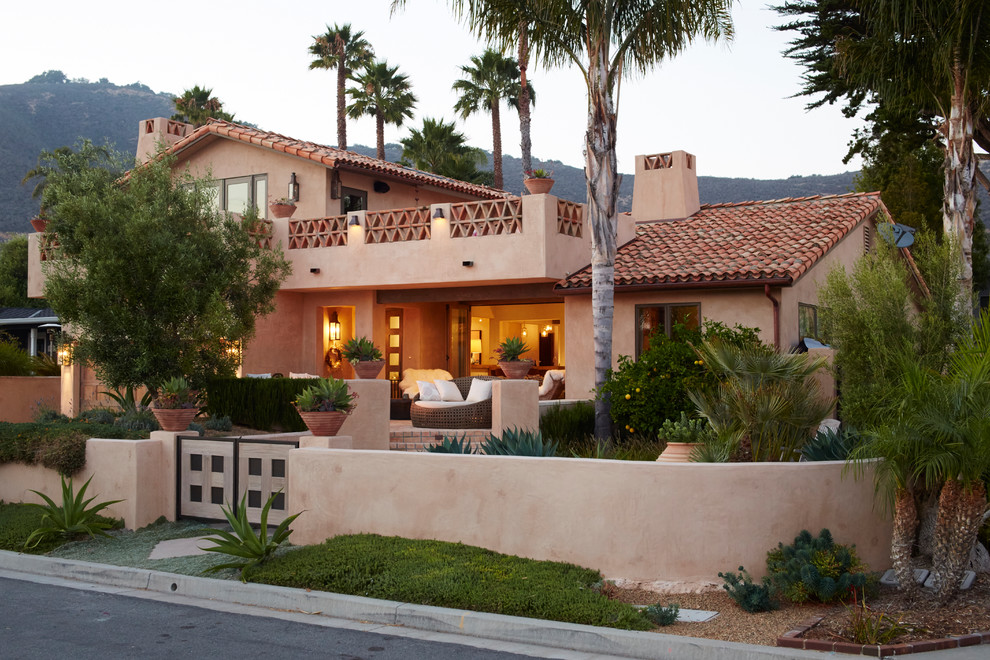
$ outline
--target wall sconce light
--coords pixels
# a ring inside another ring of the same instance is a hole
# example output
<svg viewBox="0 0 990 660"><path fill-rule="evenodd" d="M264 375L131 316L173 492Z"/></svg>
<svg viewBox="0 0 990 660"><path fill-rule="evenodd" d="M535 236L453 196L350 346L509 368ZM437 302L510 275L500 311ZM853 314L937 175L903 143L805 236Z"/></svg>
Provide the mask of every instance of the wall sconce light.
<svg viewBox="0 0 990 660"><path fill-rule="evenodd" d="M57 351L57 364L60 366L70 366L72 363L73 347L72 343L60 344Z"/></svg>
<svg viewBox="0 0 990 660"><path fill-rule="evenodd" d="M229 341L225 339L221 339L220 342L225 356L235 364L239 366L242 364L243 358L243 349L240 341Z"/></svg>
<svg viewBox="0 0 990 660"><path fill-rule="evenodd" d="M339 321L337 312L336 311L332 313L329 325L329 339L332 341L340 341L341 337L341 325Z"/></svg>
<svg viewBox="0 0 990 660"><path fill-rule="evenodd" d="M465 267L473 267L474 263L472 260L464 260L466 261L462 261L462 266Z"/></svg>
<svg viewBox="0 0 990 660"><path fill-rule="evenodd" d="M433 219L444 219L445 217L444 212L442 207L438 207L434 210Z"/></svg>
<svg viewBox="0 0 990 660"><path fill-rule="evenodd" d="M321 271L321 269L317 267L312 267L314 268L310 268L310 272L314 274L319 274Z"/></svg>
<svg viewBox="0 0 990 660"><path fill-rule="evenodd" d="M293 172L290 177L288 185L287 195L288 199L298 202L300 198L300 187L295 173Z"/></svg>
<svg viewBox="0 0 990 660"><path fill-rule="evenodd" d="M351 215L348 223L348 227L360 227L360 222L357 215Z"/></svg>

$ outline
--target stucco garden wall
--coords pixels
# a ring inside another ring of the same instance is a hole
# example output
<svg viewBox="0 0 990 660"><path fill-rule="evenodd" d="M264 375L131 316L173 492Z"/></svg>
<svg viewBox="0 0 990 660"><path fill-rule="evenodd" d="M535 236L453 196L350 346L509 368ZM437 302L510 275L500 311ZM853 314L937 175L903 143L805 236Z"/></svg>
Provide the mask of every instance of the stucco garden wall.
<svg viewBox="0 0 990 660"><path fill-rule="evenodd" d="M293 508L306 511L294 523L294 543L317 543L330 536L363 532L462 542L531 558L566 561L601 570L607 576L643 580L713 581L718 572L744 565L755 577L764 574L766 552L781 541L788 543L804 528L815 533L827 526L839 543L855 543L861 558L876 570L888 567L891 525L874 511L872 476L859 481L842 477L842 462L767 464L667 464L583 459L504 457L300 448L289 453Z"/></svg>
<svg viewBox="0 0 990 660"><path fill-rule="evenodd" d="M59 377L17 377L0 377L0 421L11 422L27 422L31 421L40 404L56 410L60 409L61 386Z"/></svg>

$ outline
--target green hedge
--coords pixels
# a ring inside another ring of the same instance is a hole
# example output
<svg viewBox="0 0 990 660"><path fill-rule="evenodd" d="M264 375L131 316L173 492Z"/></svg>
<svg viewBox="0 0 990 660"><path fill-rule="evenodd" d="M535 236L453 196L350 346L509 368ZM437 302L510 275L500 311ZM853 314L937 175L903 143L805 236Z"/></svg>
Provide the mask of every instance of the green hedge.
<svg viewBox="0 0 990 660"><path fill-rule="evenodd" d="M119 439L148 437L146 433L131 431L110 425L74 421L56 422L46 423L16 423L0 422L0 464L12 462L43 465L69 477L85 467L86 440L93 437Z"/></svg>
<svg viewBox="0 0 990 660"><path fill-rule="evenodd" d="M273 378L269 379L249 378L224 378L210 380L206 386L207 404L206 411L213 416L228 416L235 425L261 430L302 431L307 429L292 404L297 394L307 387L315 383L314 379Z"/></svg>

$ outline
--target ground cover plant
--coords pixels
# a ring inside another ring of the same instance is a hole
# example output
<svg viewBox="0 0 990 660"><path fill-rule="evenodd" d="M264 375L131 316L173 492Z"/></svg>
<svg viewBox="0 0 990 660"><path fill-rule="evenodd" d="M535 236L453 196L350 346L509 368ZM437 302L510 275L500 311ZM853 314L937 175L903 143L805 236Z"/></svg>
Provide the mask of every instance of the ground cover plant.
<svg viewBox="0 0 990 660"><path fill-rule="evenodd" d="M65 419L65 421L55 421L48 423L14 423L0 422L0 463L17 462L28 464L39 464L65 475L73 475L85 466L85 453L86 441L92 437L115 439L133 439L147 437L147 434L106 424L99 424Z"/></svg>
<svg viewBox="0 0 990 660"><path fill-rule="evenodd" d="M14 503L5 503L0 500L0 550L38 554L47 553L67 541L55 538L42 540L34 546L25 550L25 544L32 533L42 525L43 519L42 512L26 504Z"/></svg>
<svg viewBox="0 0 990 660"><path fill-rule="evenodd" d="M292 550L246 572L248 581L422 604L644 631L652 626L643 613L627 604L609 600L591 587L603 577L596 571L558 562L529 560L463 544L362 534L335 537L321 544Z"/></svg>

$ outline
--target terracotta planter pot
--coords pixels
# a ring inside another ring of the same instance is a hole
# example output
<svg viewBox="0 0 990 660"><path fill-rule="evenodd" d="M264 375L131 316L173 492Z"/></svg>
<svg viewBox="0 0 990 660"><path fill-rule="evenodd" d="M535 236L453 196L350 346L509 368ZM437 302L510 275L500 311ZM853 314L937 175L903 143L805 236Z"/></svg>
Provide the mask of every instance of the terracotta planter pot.
<svg viewBox="0 0 990 660"><path fill-rule="evenodd" d="M524 185L531 194L544 194L549 192L552 188L555 182L554 179L546 178L532 178L528 179L524 179Z"/></svg>
<svg viewBox="0 0 990 660"><path fill-rule="evenodd" d="M277 218L287 218L292 216L296 209L296 205L280 204L270 204L269 207L273 215Z"/></svg>
<svg viewBox="0 0 990 660"><path fill-rule="evenodd" d="M164 409L152 408L152 411L163 431L178 432L187 430L190 424L200 411L196 408Z"/></svg>
<svg viewBox="0 0 990 660"><path fill-rule="evenodd" d="M334 411L324 412L320 411L316 412L311 412L297 411L312 434L316 436L336 436L349 413Z"/></svg>
<svg viewBox="0 0 990 660"><path fill-rule="evenodd" d="M385 364L385 359L378 360L367 360L350 363L359 379L374 379L378 376Z"/></svg>
<svg viewBox="0 0 990 660"><path fill-rule="evenodd" d="M682 463L690 462L690 456L694 448L704 443L670 442L666 447L656 461L659 462Z"/></svg>
<svg viewBox="0 0 990 660"><path fill-rule="evenodd" d="M31 225L35 230L37 232L44 232L46 228L47 224L47 218L35 217L30 220Z"/></svg>
<svg viewBox="0 0 990 660"><path fill-rule="evenodd" d="M499 366L505 374L507 379L522 379L527 375L534 364L533 360L518 360L514 361L499 361Z"/></svg>

